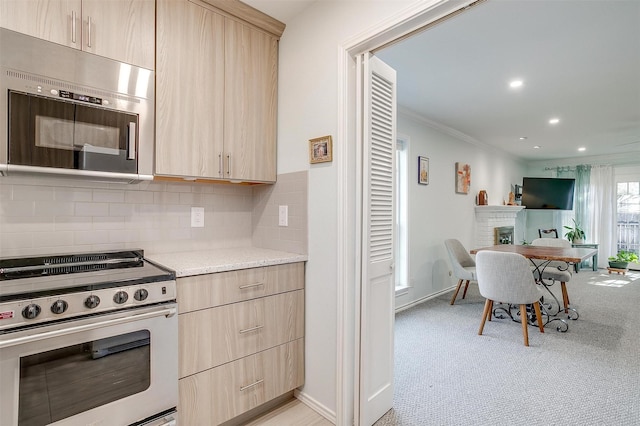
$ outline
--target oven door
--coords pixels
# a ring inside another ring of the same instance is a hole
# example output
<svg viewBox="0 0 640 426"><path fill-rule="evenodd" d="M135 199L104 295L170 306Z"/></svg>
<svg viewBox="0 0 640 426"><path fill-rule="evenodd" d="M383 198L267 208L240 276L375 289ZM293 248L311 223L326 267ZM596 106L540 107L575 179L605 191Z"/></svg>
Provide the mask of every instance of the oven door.
<svg viewBox="0 0 640 426"><path fill-rule="evenodd" d="M9 164L27 166L125 173L137 173L138 115L107 109L78 102L34 95L9 90ZM102 102L94 98L68 93L70 96Z"/></svg>
<svg viewBox="0 0 640 426"><path fill-rule="evenodd" d="M176 409L178 399L177 354L177 314L175 303L109 314L0 335L0 422L3 426L78 425L115 425L146 424L159 415L166 420L156 424L176 424L170 412Z"/></svg>

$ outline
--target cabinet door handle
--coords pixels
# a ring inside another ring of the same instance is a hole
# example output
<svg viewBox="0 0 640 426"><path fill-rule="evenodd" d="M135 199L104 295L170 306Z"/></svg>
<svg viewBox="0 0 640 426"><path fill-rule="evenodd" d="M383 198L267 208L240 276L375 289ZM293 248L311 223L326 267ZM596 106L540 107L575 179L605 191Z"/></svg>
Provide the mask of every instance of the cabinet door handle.
<svg viewBox="0 0 640 426"><path fill-rule="evenodd" d="M76 12L72 10L71 34L71 39L72 43L76 43Z"/></svg>
<svg viewBox="0 0 640 426"><path fill-rule="evenodd" d="M227 175L230 176L231 174L231 169L230 158L230 154L227 154Z"/></svg>
<svg viewBox="0 0 640 426"><path fill-rule="evenodd" d="M87 47L90 48L92 47L91 43L92 37L92 21L90 16L87 17L88 25L88 34Z"/></svg>
<svg viewBox="0 0 640 426"><path fill-rule="evenodd" d="M245 329L239 331L239 334L244 334L253 331L258 330L264 327L263 325L257 325L257 326Z"/></svg>
<svg viewBox="0 0 640 426"><path fill-rule="evenodd" d="M220 151L218 158L219 156L219 168L218 175L221 177L223 177L223 172L222 170L223 166L223 162L222 157L223 153L221 152Z"/></svg>
<svg viewBox="0 0 640 426"><path fill-rule="evenodd" d="M243 391L250 388L260 384L264 382L264 379L261 379L257 381L248 385L240 387L240 391Z"/></svg>
<svg viewBox="0 0 640 426"><path fill-rule="evenodd" d="M262 286L265 284L261 282L260 283L248 284L240 286L239 285L239 289L245 289Z"/></svg>

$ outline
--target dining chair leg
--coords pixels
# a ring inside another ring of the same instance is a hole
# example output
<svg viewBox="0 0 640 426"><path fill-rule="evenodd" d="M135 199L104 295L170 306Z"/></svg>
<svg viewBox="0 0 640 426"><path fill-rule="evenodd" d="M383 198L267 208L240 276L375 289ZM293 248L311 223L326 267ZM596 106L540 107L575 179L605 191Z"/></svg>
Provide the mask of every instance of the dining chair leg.
<svg viewBox="0 0 640 426"><path fill-rule="evenodd" d="M525 346L529 346L528 335L528 324L527 319L526 304L521 304L520 307L520 314L522 326L524 340L524 344Z"/></svg>
<svg viewBox="0 0 640 426"><path fill-rule="evenodd" d="M456 289L450 302L450 305L453 305L457 296L462 285L463 281L461 278L458 282Z"/></svg>
<svg viewBox="0 0 640 426"><path fill-rule="evenodd" d="M487 320L490 321L491 321L493 308L493 300L489 300L490 303L489 310L487 314Z"/></svg>
<svg viewBox="0 0 640 426"><path fill-rule="evenodd" d="M541 310L539 302L536 302L533 304L540 332L544 334L544 325L542 321L542 317Z"/></svg>
<svg viewBox="0 0 640 426"><path fill-rule="evenodd" d="M487 317L490 312L490 307L492 302L488 298L485 302L485 305L482 317L481 323L479 328L478 335L482 335L483 330Z"/></svg>
<svg viewBox="0 0 640 426"><path fill-rule="evenodd" d="M470 280L466 280L465 288L464 289L462 299L465 299L467 292L469 286Z"/></svg>
<svg viewBox="0 0 640 426"><path fill-rule="evenodd" d="M564 308L564 312L568 314L568 308L570 303L567 290L566 288L566 284L565 282L561 282L561 288L563 300Z"/></svg>

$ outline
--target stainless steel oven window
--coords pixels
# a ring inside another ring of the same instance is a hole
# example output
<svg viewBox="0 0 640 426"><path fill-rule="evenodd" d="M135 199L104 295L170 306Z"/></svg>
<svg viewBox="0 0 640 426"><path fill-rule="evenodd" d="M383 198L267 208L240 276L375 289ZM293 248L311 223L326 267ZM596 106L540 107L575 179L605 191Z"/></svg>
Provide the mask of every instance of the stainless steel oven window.
<svg viewBox="0 0 640 426"><path fill-rule="evenodd" d="M20 357L19 408L18 425L23 426L37 426L46 425L123 398L145 391L151 385L151 364L150 333L148 329L137 331Z"/></svg>

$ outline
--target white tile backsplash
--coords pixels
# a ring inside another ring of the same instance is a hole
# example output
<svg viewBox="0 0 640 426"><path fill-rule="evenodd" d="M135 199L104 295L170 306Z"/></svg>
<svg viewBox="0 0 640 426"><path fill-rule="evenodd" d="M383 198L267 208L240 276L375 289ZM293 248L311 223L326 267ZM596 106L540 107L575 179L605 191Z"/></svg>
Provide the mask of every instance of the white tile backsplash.
<svg viewBox="0 0 640 426"><path fill-rule="evenodd" d="M280 175L275 185L246 186L242 185L152 181L129 185L84 181L79 179L12 176L0 177L0 257L127 248L143 248L147 254L253 246L307 254L307 171ZM190 210L192 206L205 207L205 228L190 228ZM289 205L289 227L282 230L278 227L277 203Z"/></svg>
<svg viewBox="0 0 640 426"><path fill-rule="evenodd" d="M307 239L308 228L307 224L308 180L308 173L304 171L279 175L277 184L272 186L262 186L254 189L253 206L253 245L257 247L304 254L308 254ZM288 226L282 227L278 226L279 205L288 205Z"/></svg>
<svg viewBox="0 0 640 426"><path fill-rule="evenodd" d="M77 216L91 216L89 217L98 216L109 216L109 204L105 203L79 202L74 203L75 208L74 215Z"/></svg>
<svg viewBox="0 0 640 426"><path fill-rule="evenodd" d="M95 202L121 203L125 201L125 190L94 190L92 194L92 200Z"/></svg>

